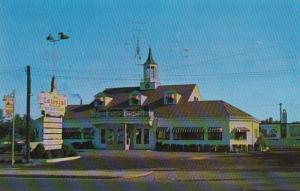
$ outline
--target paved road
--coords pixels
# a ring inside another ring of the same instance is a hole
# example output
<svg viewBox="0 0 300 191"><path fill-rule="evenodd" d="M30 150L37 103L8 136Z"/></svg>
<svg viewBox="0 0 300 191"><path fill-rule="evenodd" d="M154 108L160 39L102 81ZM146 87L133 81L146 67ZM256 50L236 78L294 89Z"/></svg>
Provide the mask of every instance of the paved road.
<svg viewBox="0 0 300 191"><path fill-rule="evenodd" d="M0 190L20 190L17 188L22 188L22 190L50 190L150 190L250 190L299 190L300 186L300 152L290 152L282 153L278 152L266 153L197 153L179 152L181 153L169 152L139 151L96 151L94 152L84 152L80 153L81 159L70 162L65 162L32 167L26 167L35 170L68 170L75 169L80 171L91 170L138 170L153 171L153 173L144 177L128 179L82 179L78 178L74 179L67 178L63 179L52 178L48 179L43 178L39 179L25 178L0 178Z"/></svg>

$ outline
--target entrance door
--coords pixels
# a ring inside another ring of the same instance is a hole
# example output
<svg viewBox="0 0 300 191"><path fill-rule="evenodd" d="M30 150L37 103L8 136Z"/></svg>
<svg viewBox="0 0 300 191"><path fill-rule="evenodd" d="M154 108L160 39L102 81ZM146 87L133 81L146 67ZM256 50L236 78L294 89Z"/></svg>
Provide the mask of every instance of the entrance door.
<svg viewBox="0 0 300 191"><path fill-rule="evenodd" d="M124 135L125 139L125 142L124 140L125 144L125 150L130 150L130 145L132 140L131 139L130 133L131 135L130 130L130 129L127 125L126 123L125 125L125 137Z"/></svg>

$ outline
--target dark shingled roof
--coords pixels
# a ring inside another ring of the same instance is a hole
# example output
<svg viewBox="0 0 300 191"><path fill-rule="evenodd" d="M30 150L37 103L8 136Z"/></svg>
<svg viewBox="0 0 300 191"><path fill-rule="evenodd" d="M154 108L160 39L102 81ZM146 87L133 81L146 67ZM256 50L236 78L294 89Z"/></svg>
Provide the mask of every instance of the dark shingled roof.
<svg viewBox="0 0 300 191"><path fill-rule="evenodd" d="M113 88L109 88L104 90L103 93L111 97L112 101L107 107L111 109L114 108L126 108L130 107L129 104L129 97L130 93L136 91L147 97L146 101L143 103L142 107L154 108L163 105L163 101L165 92L170 91L174 91L181 95L182 96L180 100L180 102L187 102L188 99L194 89L195 89L196 85L194 84L187 84L185 85L172 85L158 86L157 89L149 90L140 90L140 87L133 87Z"/></svg>
<svg viewBox="0 0 300 191"><path fill-rule="evenodd" d="M235 107L230 104L223 101L196 101L188 102L189 98L196 86L195 84L189 84L185 85L172 85L160 86L156 89L150 90L142 90L138 87L109 88L102 92L112 98L112 102L107 105L106 109L125 109L134 107L154 111L154 116L164 118L180 118L215 117L234 117L253 118L252 116L245 112ZM94 109L93 102L87 105L72 105L67 107L66 111L65 118L72 118L77 116L84 117L90 117L91 112L96 110ZM143 105L139 106L129 106L129 94L136 91L147 97ZM170 105L164 105L164 94L168 91L174 91L181 95L181 97L178 103Z"/></svg>

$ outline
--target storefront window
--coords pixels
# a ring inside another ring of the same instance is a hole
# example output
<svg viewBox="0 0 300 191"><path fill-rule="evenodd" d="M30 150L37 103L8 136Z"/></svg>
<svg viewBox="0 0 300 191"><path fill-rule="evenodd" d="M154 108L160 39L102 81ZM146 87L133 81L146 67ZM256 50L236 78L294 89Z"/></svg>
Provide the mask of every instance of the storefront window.
<svg viewBox="0 0 300 191"><path fill-rule="evenodd" d="M136 144L141 144L141 129L136 129L135 136L136 134Z"/></svg>
<svg viewBox="0 0 300 191"><path fill-rule="evenodd" d="M144 144L149 144L149 129L144 129Z"/></svg>
<svg viewBox="0 0 300 191"><path fill-rule="evenodd" d="M62 133L63 139L81 139L81 132L79 128L70 128L68 129L63 129Z"/></svg>
<svg viewBox="0 0 300 191"><path fill-rule="evenodd" d="M208 130L208 140L222 140L222 133L223 129L220 127L209 127Z"/></svg>
<svg viewBox="0 0 300 191"><path fill-rule="evenodd" d="M107 144L114 144L114 133L113 129L108 129L108 135L107 140Z"/></svg>
<svg viewBox="0 0 300 191"><path fill-rule="evenodd" d="M235 139L238 140L246 140L247 138L247 133L245 132L235 132Z"/></svg>
<svg viewBox="0 0 300 191"><path fill-rule="evenodd" d="M177 140L203 140L204 138L204 132L174 132L174 139Z"/></svg>
<svg viewBox="0 0 300 191"><path fill-rule="evenodd" d="M101 144L105 144L105 129L101 129Z"/></svg>
<svg viewBox="0 0 300 191"><path fill-rule="evenodd" d="M122 129L118 129L117 134L117 143L119 144L123 144L124 142L124 130Z"/></svg>
<svg viewBox="0 0 300 191"><path fill-rule="evenodd" d="M157 139L164 140L168 140L170 136L170 132L168 131L162 130L158 130L156 134Z"/></svg>
<svg viewBox="0 0 300 191"><path fill-rule="evenodd" d="M94 139L94 130L91 128L87 128L82 130L83 132L83 138L86 139Z"/></svg>

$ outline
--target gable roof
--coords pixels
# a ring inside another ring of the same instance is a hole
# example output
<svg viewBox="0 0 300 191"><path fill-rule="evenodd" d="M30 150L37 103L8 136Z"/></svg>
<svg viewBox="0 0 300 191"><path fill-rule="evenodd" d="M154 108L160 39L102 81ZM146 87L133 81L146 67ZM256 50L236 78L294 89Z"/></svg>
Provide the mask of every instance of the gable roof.
<svg viewBox="0 0 300 191"><path fill-rule="evenodd" d="M159 106L163 104L163 103L165 92L170 91L174 91L181 95L183 97L179 100L186 103L196 86L196 84L185 84L183 85L171 85L159 86L155 89L147 90L141 90L140 87L131 87L113 88L109 88L104 90L103 93L109 96L113 99L112 100L107 106L107 108L111 109L124 108L132 107L129 105L129 96L133 91L139 92L143 95L147 97L147 98L141 107L146 107L151 109Z"/></svg>
<svg viewBox="0 0 300 191"><path fill-rule="evenodd" d="M153 111L155 117L164 118L186 118L209 117L223 117L227 118L231 117L250 118L255 118L249 114L226 102L221 100L213 101L197 101L189 102L188 100L194 89L197 87L196 84L185 84L183 85L169 85L159 86L155 89L147 90L142 90L138 87L106 88L102 93L112 98L112 101L104 108L110 110L128 109L133 108L138 109L149 110ZM94 101L87 105L72 105L67 107L65 117L66 118L90 117L91 113L95 111L94 105ZM140 106L131 106L129 103L129 97L132 92L138 92L147 97L144 103ZM180 101L176 104L164 105L164 99L165 93L170 91L175 92L181 95Z"/></svg>
<svg viewBox="0 0 300 191"><path fill-rule="evenodd" d="M210 117L234 117L253 118L252 116L245 112L223 101L196 101L192 102L187 102L183 103L183 102L177 104L171 105L166 105L159 107L158 108L154 110L155 114L156 117L169 118L180 118L185 117L183 118Z"/></svg>

